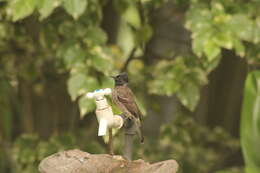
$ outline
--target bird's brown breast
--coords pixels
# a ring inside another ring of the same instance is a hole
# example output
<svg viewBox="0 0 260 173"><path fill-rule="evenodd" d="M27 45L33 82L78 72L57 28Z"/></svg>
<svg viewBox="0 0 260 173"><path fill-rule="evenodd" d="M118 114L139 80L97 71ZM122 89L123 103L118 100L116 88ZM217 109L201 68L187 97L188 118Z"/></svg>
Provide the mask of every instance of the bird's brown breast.
<svg viewBox="0 0 260 173"><path fill-rule="evenodd" d="M112 94L112 99L115 105L117 105L120 110L123 111L125 110L121 107L123 106L134 116L137 118L140 118L141 114L139 109L135 101L135 98L133 93L130 88L126 85L122 85L124 86L116 86L113 91Z"/></svg>

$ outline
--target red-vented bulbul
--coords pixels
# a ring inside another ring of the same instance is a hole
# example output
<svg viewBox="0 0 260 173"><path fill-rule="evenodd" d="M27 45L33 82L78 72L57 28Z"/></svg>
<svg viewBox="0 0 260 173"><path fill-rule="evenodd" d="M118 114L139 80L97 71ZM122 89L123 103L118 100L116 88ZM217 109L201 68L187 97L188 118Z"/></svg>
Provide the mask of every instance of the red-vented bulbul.
<svg viewBox="0 0 260 173"><path fill-rule="evenodd" d="M137 127L136 131L141 140L142 144L144 141L144 137L143 137L141 121L142 119L142 115L135 101L135 98L133 93L129 87L128 84L128 77L127 73L122 73L118 75L114 77L113 77L115 81L115 87L112 92L112 100L115 105L121 110L126 117L134 121L134 122Z"/></svg>

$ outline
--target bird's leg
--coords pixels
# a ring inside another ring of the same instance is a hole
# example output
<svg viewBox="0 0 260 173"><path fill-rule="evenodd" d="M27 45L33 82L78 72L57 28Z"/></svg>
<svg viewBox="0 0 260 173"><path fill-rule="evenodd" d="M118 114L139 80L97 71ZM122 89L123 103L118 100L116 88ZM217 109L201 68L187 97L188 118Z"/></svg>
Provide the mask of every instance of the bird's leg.
<svg viewBox="0 0 260 173"><path fill-rule="evenodd" d="M130 128L133 124L133 118L135 117L131 116L127 116L124 114L119 115L123 118L124 122L124 127L126 128Z"/></svg>
<svg viewBox="0 0 260 173"><path fill-rule="evenodd" d="M109 128L109 135L108 148L108 152L110 155L114 155L113 148L113 139L112 128Z"/></svg>

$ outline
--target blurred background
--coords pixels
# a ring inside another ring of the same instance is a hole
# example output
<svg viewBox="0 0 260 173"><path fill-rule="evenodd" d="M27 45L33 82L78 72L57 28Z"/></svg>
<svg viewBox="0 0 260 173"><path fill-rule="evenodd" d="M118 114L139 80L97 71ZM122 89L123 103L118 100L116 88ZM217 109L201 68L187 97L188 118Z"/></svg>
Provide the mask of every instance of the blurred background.
<svg viewBox="0 0 260 173"><path fill-rule="evenodd" d="M107 76L118 74L121 70L129 73L130 85L135 94L144 117L145 144L141 145L136 140L134 159L143 159L149 162L154 162L169 159L176 159L180 166L179 173L260 173L260 156L258 148L260 147L260 75L258 71L260 62L260 0L255 0L0 0L0 173L36 173L39 162L45 157L59 151L76 148L92 153L107 153L107 138L97 137L97 121L94 113L95 103L84 96L87 92L101 88L114 87L113 80ZM114 149L116 154L122 154L123 132L114 130ZM119 113L115 106L114 112Z"/></svg>

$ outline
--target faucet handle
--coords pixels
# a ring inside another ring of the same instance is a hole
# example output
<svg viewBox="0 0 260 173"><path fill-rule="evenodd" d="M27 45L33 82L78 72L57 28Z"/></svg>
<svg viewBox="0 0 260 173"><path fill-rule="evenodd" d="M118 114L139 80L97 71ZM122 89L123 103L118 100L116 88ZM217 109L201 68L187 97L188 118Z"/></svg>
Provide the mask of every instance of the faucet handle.
<svg viewBox="0 0 260 173"><path fill-rule="evenodd" d="M110 88L106 88L104 89L97 89L93 92L89 92L86 94L87 98L91 98L89 99L93 98L97 99L101 97L102 99L105 95L109 95L113 92L112 91Z"/></svg>

